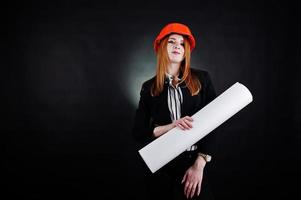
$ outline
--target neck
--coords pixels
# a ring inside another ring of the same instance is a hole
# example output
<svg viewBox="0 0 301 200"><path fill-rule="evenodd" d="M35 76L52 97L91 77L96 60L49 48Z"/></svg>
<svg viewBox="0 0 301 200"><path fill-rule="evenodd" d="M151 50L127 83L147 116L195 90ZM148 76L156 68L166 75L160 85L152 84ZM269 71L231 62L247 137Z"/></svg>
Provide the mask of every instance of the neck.
<svg viewBox="0 0 301 200"><path fill-rule="evenodd" d="M167 73L176 77L179 75L180 63L170 63L167 68Z"/></svg>

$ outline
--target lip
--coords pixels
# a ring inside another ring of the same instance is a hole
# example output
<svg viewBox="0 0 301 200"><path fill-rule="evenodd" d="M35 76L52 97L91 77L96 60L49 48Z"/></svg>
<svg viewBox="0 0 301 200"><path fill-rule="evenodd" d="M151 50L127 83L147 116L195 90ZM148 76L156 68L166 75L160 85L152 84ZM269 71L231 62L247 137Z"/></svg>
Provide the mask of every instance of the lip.
<svg viewBox="0 0 301 200"><path fill-rule="evenodd" d="M179 52L175 51L171 52L174 54L181 54Z"/></svg>

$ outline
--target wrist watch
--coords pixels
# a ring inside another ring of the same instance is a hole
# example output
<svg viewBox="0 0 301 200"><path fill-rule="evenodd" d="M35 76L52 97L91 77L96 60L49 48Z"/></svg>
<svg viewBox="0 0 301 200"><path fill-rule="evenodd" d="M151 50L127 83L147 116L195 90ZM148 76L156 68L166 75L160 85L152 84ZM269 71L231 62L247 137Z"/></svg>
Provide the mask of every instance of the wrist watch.
<svg viewBox="0 0 301 200"><path fill-rule="evenodd" d="M210 162L212 157L209 155L201 153L198 153L198 157L199 156L203 157L206 162Z"/></svg>

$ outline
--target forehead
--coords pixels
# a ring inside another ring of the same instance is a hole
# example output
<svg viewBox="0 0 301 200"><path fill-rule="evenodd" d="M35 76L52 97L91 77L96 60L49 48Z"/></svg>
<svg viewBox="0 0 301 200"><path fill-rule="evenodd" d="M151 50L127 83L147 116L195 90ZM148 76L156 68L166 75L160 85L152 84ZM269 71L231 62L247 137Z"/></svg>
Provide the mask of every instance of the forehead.
<svg viewBox="0 0 301 200"><path fill-rule="evenodd" d="M183 40L184 39L182 35L178 34L172 34L168 37L171 38L178 40Z"/></svg>

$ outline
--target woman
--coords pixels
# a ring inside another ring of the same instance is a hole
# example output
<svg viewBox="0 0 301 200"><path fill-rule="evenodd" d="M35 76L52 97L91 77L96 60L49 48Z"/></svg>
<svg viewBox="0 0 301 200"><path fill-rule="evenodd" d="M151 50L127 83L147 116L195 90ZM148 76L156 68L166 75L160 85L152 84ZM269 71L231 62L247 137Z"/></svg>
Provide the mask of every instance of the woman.
<svg viewBox="0 0 301 200"><path fill-rule="evenodd" d="M186 25L178 23L170 23L165 26L154 41L154 49L157 55L157 63L156 76L142 84L139 104L136 112L133 130L133 134L137 141L139 141L142 147L157 138L161 136L173 128L177 127L183 130L187 130L193 128L193 120L191 116L215 98L216 94L209 75L207 71L190 68L190 58L191 52L195 47L195 40L190 30ZM150 199L184 199L188 198L203 199L212 199L212 194L208 186L206 179L205 166L210 160L212 154L213 134L208 135L153 174L147 175L147 188Z"/></svg>

